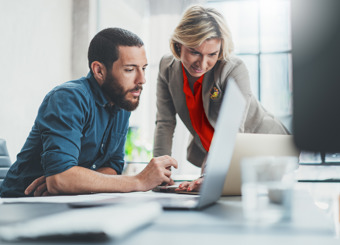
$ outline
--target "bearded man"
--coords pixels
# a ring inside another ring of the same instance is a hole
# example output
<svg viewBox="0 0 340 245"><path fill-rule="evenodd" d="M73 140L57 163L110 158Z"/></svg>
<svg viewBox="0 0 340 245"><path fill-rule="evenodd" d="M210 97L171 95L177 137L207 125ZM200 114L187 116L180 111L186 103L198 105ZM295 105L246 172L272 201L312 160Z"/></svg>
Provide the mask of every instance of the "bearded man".
<svg viewBox="0 0 340 245"><path fill-rule="evenodd" d="M88 50L88 58L90 71L88 75L77 80L66 82L56 87L46 95L40 107L32 129L16 161L11 167L0 189L1 197L14 197L71 194L80 194L104 192L116 192L147 191L164 182L172 184L170 167L177 167L177 161L167 155L153 158L142 172L134 176L121 176L124 164L124 149L131 111L137 108L145 79L145 70L147 66L147 60L143 41L135 34L121 28L109 28L101 31L92 39Z"/></svg>

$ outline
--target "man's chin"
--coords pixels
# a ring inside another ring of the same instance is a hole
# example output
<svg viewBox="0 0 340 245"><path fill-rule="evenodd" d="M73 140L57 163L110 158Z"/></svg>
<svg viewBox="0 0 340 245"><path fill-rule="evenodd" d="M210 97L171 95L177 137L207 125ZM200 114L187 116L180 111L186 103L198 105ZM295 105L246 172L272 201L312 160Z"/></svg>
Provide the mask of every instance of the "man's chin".
<svg viewBox="0 0 340 245"><path fill-rule="evenodd" d="M134 102L129 101L125 101L119 105L118 106L125 110L129 111L133 111L137 108L139 104L139 100L138 100Z"/></svg>

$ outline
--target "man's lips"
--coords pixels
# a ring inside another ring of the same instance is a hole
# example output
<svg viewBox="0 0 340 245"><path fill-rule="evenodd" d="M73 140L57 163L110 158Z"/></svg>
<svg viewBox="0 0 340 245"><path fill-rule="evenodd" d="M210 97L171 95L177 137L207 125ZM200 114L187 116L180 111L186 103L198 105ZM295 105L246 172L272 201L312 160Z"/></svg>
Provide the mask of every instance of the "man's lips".
<svg viewBox="0 0 340 245"><path fill-rule="evenodd" d="M131 91L132 95L136 97L137 97L141 94L141 90L133 90L135 91Z"/></svg>
<svg viewBox="0 0 340 245"><path fill-rule="evenodd" d="M130 93L135 97L141 96L140 95L143 88L141 87L140 87L130 90Z"/></svg>

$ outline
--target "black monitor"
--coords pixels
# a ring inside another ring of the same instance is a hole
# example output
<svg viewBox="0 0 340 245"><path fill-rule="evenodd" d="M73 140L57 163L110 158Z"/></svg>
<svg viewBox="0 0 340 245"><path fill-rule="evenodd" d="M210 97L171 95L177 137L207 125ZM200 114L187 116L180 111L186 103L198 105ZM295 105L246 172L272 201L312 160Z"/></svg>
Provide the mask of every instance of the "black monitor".
<svg viewBox="0 0 340 245"><path fill-rule="evenodd" d="M291 0L292 48L293 76L293 130L295 143L299 149L307 151L328 152L340 152L340 0Z"/></svg>

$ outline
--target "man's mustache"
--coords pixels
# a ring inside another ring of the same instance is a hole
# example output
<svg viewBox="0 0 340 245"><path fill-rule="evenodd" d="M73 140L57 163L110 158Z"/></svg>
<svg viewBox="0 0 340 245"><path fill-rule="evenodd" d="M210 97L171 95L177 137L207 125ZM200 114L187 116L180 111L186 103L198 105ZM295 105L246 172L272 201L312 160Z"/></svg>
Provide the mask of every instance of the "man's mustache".
<svg viewBox="0 0 340 245"><path fill-rule="evenodd" d="M132 89L127 92L132 92L140 90L142 91L143 89L142 85L137 85Z"/></svg>

